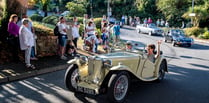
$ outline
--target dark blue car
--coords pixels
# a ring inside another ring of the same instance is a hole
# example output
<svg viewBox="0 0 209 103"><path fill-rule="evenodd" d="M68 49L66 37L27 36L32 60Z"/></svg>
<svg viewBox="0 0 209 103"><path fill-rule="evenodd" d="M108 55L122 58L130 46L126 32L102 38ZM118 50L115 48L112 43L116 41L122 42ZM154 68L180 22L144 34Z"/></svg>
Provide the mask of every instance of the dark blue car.
<svg viewBox="0 0 209 103"><path fill-rule="evenodd" d="M188 37L185 35L183 30L176 29L172 29L168 31L167 34L164 35L164 41L167 42L171 42L173 46L179 45L180 46L186 46L191 47L194 42L194 40L193 39Z"/></svg>

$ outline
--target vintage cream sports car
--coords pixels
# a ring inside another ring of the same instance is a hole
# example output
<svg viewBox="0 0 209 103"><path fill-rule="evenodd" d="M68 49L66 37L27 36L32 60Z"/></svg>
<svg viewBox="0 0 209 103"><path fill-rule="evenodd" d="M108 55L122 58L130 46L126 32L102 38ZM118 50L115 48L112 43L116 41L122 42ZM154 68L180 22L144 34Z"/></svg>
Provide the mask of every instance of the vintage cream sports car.
<svg viewBox="0 0 209 103"><path fill-rule="evenodd" d="M131 82L131 80L136 78L142 81L162 81L164 78L165 72L168 72L166 59L161 55L157 58L156 57L155 63L154 63L147 59L146 49L137 48L139 49L137 49L133 51L125 51L121 49L110 50L113 51L110 53L93 56L89 57L83 56L77 57L73 59L68 62L70 65L67 70L65 74L65 82L66 86L70 91L75 92L81 92L94 95L102 94L106 93L108 98L111 102L122 102L124 101L129 89ZM137 43L137 47L139 47L138 45Z"/></svg>

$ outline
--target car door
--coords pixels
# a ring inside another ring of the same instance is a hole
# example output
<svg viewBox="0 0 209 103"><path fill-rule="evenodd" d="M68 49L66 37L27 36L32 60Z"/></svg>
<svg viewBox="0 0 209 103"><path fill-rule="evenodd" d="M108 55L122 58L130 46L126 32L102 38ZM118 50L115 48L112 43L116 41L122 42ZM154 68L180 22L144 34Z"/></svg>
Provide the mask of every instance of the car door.
<svg viewBox="0 0 209 103"><path fill-rule="evenodd" d="M142 78L146 79L147 78L148 79L154 77L155 65L155 64L148 59L146 59L143 66L142 71Z"/></svg>

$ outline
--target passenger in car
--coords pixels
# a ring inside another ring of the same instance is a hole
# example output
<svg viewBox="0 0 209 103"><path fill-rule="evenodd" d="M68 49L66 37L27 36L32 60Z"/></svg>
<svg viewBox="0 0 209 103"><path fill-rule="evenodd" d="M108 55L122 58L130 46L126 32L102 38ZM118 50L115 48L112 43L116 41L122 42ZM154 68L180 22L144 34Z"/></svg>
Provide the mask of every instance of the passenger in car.
<svg viewBox="0 0 209 103"><path fill-rule="evenodd" d="M133 46L131 41L127 41L126 44L126 49L125 47L126 51L133 51Z"/></svg>
<svg viewBox="0 0 209 103"><path fill-rule="evenodd" d="M157 59L160 55L160 46L162 42L163 41L158 41L157 44L157 53L155 53L155 48L156 48L154 44L149 44L147 47L147 57L151 62L155 63L156 57Z"/></svg>

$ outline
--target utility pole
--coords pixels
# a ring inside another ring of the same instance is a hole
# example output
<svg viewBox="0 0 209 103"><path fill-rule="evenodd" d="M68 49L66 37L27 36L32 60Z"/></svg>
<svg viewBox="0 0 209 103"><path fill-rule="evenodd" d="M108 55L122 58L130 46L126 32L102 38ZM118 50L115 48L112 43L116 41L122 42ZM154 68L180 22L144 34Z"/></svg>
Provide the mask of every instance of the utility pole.
<svg viewBox="0 0 209 103"><path fill-rule="evenodd" d="M192 13L194 13L194 0L192 0ZM193 17L191 17L191 24L193 24Z"/></svg>
<svg viewBox="0 0 209 103"><path fill-rule="evenodd" d="M91 18L93 18L93 4L92 0L91 1L91 7L90 5L91 11Z"/></svg>
<svg viewBox="0 0 209 103"><path fill-rule="evenodd" d="M110 12L110 0L108 0L107 3L107 19L109 22Z"/></svg>

